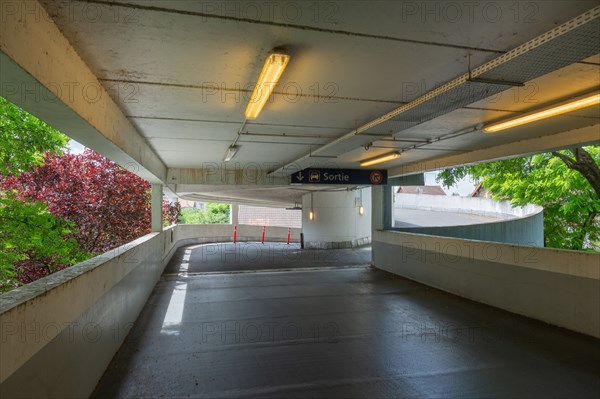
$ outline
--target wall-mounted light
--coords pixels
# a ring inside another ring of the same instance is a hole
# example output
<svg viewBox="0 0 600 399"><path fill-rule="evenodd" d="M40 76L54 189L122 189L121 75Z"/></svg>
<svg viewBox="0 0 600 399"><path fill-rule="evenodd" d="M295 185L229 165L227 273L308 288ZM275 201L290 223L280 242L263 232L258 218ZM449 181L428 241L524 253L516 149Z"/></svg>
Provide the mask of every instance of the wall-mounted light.
<svg viewBox="0 0 600 399"><path fill-rule="evenodd" d="M365 160L360 162L360 166L364 167L390 161L396 159L400 157L400 152L398 151L395 151L388 153L372 158Z"/></svg>
<svg viewBox="0 0 600 399"><path fill-rule="evenodd" d="M482 131L488 133L496 132L515 127L536 121L563 114L581 109L600 104L600 94L597 93L590 96L587 96L545 109L512 119L501 122L490 124L482 128Z"/></svg>
<svg viewBox="0 0 600 399"><path fill-rule="evenodd" d="M246 119L253 119L257 118L273 90L290 59L289 55L279 51L275 51L268 56L266 60L258 80L250 98L249 102L245 111L245 115Z"/></svg>
<svg viewBox="0 0 600 399"><path fill-rule="evenodd" d="M309 220L311 220L311 221L315 219L315 215L313 207L313 193L311 193L310 196L310 207L309 216Z"/></svg>
<svg viewBox="0 0 600 399"><path fill-rule="evenodd" d="M310 221L314 220L314 212L311 210L309 213L309 220L312 220Z"/></svg>
<svg viewBox="0 0 600 399"><path fill-rule="evenodd" d="M358 214L361 216L363 216L364 212L363 202L362 193L362 189L359 189L359 198L357 198L358 208Z"/></svg>
<svg viewBox="0 0 600 399"><path fill-rule="evenodd" d="M236 154L239 148L240 147L234 146L233 145L229 147L226 152L223 159L224 162L229 162Z"/></svg>

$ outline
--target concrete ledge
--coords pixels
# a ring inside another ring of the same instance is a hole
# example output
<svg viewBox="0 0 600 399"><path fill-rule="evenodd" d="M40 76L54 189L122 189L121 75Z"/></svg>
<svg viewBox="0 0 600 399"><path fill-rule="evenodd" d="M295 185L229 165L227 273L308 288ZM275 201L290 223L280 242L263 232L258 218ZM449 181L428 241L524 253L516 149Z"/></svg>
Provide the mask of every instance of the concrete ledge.
<svg viewBox="0 0 600 399"><path fill-rule="evenodd" d="M390 231L373 231L373 263L375 267L457 295L594 337L600 337L600 254L524 246L482 241L460 239Z"/></svg>
<svg viewBox="0 0 600 399"><path fill-rule="evenodd" d="M313 241L305 242L305 248L310 249L344 249L353 248L369 244L371 241L371 237L364 237L355 240L347 241L333 242L329 242Z"/></svg>
<svg viewBox="0 0 600 399"><path fill-rule="evenodd" d="M27 397L85 397L89 395L133 324L162 272L160 234L152 233L107 253L14 290L1 296L0 325L2 355L0 359L0 397L6 398Z"/></svg>

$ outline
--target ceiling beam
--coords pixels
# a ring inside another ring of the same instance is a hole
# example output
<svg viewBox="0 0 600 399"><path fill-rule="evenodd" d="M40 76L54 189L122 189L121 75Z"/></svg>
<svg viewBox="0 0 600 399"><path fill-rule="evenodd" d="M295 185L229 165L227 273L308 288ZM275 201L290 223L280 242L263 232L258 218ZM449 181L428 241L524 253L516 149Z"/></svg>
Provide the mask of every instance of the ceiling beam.
<svg viewBox="0 0 600 399"><path fill-rule="evenodd" d="M167 179L169 185L224 185L247 186L286 186L290 184L291 180L290 176L279 177L269 176L269 170L262 168L258 163L254 164L251 163L242 168L235 164L230 166L225 163L205 163L202 168L169 168Z"/></svg>
<svg viewBox="0 0 600 399"><path fill-rule="evenodd" d="M167 168L155 152L127 118L111 96L128 95L132 93L109 93L71 45L38 1L3 3L0 27L0 95L86 146L105 156L153 183L166 183Z"/></svg>
<svg viewBox="0 0 600 399"><path fill-rule="evenodd" d="M596 144L600 144L600 124L593 125L564 132L517 141L510 143L472 151L460 154L440 157L420 162L405 164L388 170L388 177L402 176L454 167L494 161L562 149L572 147Z"/></svg>

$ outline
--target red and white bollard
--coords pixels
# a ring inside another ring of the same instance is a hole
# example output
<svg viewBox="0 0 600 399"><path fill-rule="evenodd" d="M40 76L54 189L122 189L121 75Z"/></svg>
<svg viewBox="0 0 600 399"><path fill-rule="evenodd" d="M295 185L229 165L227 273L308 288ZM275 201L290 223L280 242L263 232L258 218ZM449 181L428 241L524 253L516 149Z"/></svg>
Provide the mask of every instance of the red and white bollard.
<svg viewBox="0 0 600 399"><path fill-rule="evenodd" d="M236 244L237 238L237 225L234 225L233 238L233 243Z"/></svg>
<svg viewBox="0 0 600 399"><path fill-rule="evenodd" d="M287 242L288 246L290 244L291 236L291 228L289 227L288 226Z"/></svg>
<svg viewBox="0 0 600 399"><path fill-rule="evenodd" d="M261 243L265 244L264 243L265 237L265 232L266 226L263 226L262 230Z"/></svg>

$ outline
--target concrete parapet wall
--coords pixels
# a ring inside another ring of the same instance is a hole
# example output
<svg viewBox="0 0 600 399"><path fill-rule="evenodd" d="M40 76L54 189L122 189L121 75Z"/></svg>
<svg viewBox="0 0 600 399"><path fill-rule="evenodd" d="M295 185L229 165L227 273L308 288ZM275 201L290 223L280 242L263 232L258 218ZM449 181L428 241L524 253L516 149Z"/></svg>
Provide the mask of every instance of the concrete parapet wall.
<svg viewBox="0 0 600 399"><path fill-rule="evenodd" d="M158 233L149 234L121 247L0 296L0 398L59 398L86 397L90 395L137 318L174 251L182 245L206 242L232 241L233 225L176 225ZM238 226L238 241L260 241L262 230L261 226ZM266 227L265 241L286 241L288 229L279 227ZM295 242L299 241L300 229L292 229L292 237Z"/></svg>
<svg viewBox="0 0 600 399"><path fill-rule="evenodd" d="M305 242L305 248L310 249L344 249L353 248L369 244L371 241L371 237L365 237L349 241L324 242L320 241L312 242L311 241Z"/></svg>
<svg viewBox="0 0 600 399"><path fill-rule="evenodd" d="M184 224L171 227L165 230L163 264L166 266L174 252L178 248L182 246L207 243L224 242L229 242L233 241L233 236L234 226L229 224L213 225L189 224ZM248 225L239 225L237 228L237 241L243 242L252 241L260 241L262 233L262 226ZM265 241L272 242L287 242L288 228L267 226L265 230ZM300 243L301 228L291 228L291 242Z"/></svg>
<svg viewBox="0 0 600 399"><path fill-rule="evenodd" d="M394 207L401 209L413 209L452 212L490 216L524 217L542 212L543 208L537 205L530 204L523 206L515 207L508 201L495 201L488 198L433 195L415 194L395 194L395 200Z"/></svg>
<svg viewBox="0 0 600 399"><path fill-rule="evenodd" d="M0 398L32 397L51 398L85 397L89 396L141 311L163 270L161 241L163 234L151 233L131 243L2 295L0 307L1 347L0 366Z"/></svg>
<svg viewBox="0 0 600 399"><path fill-rule="evenodd" d="M381 269L463 297L595 337L600 337L600 254L524 246L390 231L374 231L372 245L374 266Z"/></svg>
<svg viewBox="0 0 600 399"><path fill-rule="evenodd" d="M403 232L468 239L486 241L542 247L544 246L544 238L543 211L539 213L517 219L505 220L494 222L457 226L429 227L402 227L394 228L394 230Z"/></svg>
<svg viewBox="0 0 600 399"><path fill-rule="evenodd" d="M469 214L504 217L504 220L474 224L445 226L434 226L394 227L393 230L413 233L487 241L543 247L544 243L544 229L543 208L539 206L530 204L522 207L513 207L509 201L498 202L485 198L455 197L428 195L406 194L396 194L395 209L412 209Z"/></svg>

